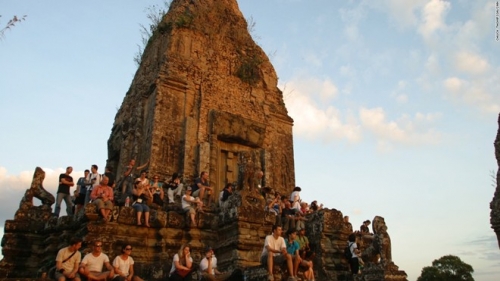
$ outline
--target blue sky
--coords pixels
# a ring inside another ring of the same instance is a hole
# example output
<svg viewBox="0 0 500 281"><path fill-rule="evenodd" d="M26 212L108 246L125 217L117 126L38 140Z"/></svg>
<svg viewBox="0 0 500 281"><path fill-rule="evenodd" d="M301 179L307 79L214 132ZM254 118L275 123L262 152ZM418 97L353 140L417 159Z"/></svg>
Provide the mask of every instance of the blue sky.
<svg viewBox="0 0 500 281"><path fill-rule="evenodd" d="M303 188L302 196L307 202L315 199L350 216L355 229L365 220L380 215L386 219L392 241L393 260L409 274L408 280L416 280L422 268L443 255L455 254L474 267L474 280L491 281L500 275L500 251L489 223L489 203L493 196L491 173L497 169L492 145L497 129L496 121L500 108L500 43L495 36L496 1L390 0L367 1L295 0L239 0L238 4L244 16L256 23L251 35L268 55L276 70L289 113L294 119L294 140L296 183ZM148 25L146 8L162 1L87 1L83 2L7 0L2 2L0 22L2 28L13 15L27 15L26 20L7 31L0 43L0 145L0 220L12 219L25 189L29 187L34 168L41 165L47 172L45 187L53 193L56 189L56 178L65 166L73 165L76 178L93 163L104 167L107 154L106 145L115 115L132 80L137 67L133 60L141 41L140 24Z"/></svg>

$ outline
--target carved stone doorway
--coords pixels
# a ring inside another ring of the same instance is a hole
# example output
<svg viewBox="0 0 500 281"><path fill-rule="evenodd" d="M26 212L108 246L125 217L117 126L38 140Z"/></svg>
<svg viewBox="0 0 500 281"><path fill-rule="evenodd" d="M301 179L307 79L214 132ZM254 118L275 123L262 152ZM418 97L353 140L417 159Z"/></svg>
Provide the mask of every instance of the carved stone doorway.
<svg viewBox="0 0 500 281"><path fill-rule="evenodd" d="M254 174L258 169L263 169L264 165L263 160L263 149L251 147L235 143L231 143L219 141L218 166L215 180L217 185L214 189L216 196L216 201L218 201L219 194L227 183L234 183L237 189L248 188L252 185Z"/></svg>

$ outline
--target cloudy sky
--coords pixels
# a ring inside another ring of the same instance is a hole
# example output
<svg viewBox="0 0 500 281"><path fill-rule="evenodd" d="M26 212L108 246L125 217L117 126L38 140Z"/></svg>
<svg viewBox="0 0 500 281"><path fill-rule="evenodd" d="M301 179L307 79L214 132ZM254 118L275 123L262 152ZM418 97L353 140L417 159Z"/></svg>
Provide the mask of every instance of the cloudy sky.
<svg viewBox="0 0 500 281"><path fill-rule="evenodd" d="M251 33L270 58L276 69L289 113L294 119L294 145L297 184L303 188L302 197L308 201L315 199L350 216L356 229L363 220L379 215L386 219L392 241L393 259L412 281L417 279L422 268L443 255L454 254L473 266L475 281L494 281L500 274L500 251L489 223L489 206L494 190L491 174L497 170L492 143L498 127L496 122L500 107L500 44L496 25L497 1L391 0L342 1L320 0L239 0L239 5L245 17L256 24ZM66 1L4 0L0 13L0 29L14 16L28 15L25 20L6 32L0 42L0 189L0 220L12 219L24 191L29 186L34 168L40 165L47 173L45 187L54 193L58 174L68 165L75 167L74 178L95 163L103 168L106 158L106 145L115 115L131 82L137 66L133 59L141 42L140 24L148 25L147 7L163 4L158 0L87 1L78 3Z"/></svg>

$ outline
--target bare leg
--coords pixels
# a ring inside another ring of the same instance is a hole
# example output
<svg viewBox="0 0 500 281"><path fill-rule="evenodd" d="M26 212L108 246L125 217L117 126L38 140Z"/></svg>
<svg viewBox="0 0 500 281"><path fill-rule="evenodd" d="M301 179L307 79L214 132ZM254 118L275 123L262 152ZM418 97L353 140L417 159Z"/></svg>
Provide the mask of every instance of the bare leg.
<svg viewBox="0 0 500 281"><path fill-rule="evenodd" d="M290 276L295 276L293 270L293 263L292 258L290 254L287 254L286 257L287 266Z"/></svg>
<svg viewBox="0 0 500 281"><path fill-rule="evenodd" d="M195 219L195 213L191 213L190 215L191 219L191 225L192 227L196 227L197 225Z"/></svg>
<svg viewBox="0 0 500 281"><path fill-rule="evenodd" d="M149 222L149 218L150 214L149 212L145 212L144 215L145 221L145 225L148 227L150 227Z"/></svg>
<svg viewBox="0 0 500 281"><path fill-rule="evenodd" d="M138 226L142 225L141 222L141 218L142 212L137 212L137 224Z"/></svg>
<svg viewBox="0 0 500 281"><path fill-rule="evenodd" d="M199 198L202 203L203 201L203 200L205 192L205 187L201 187L200 189Z"/></svg>
<svg viewBox="0 0 500 281"><path fill-rule="evenodd" d="M294 256L296 257L293 260L293 266L294 264L293 272L293 276L297 276L298 270L301 260L302 259L298 256Z"/></svg>
<svg viewBox="0 0 500 281"><path fill-rule="evenodd" d="M268 271L269 275L272 275L273 277L273 255L272 253L268 253L268 261L267 259Z"/></svg>

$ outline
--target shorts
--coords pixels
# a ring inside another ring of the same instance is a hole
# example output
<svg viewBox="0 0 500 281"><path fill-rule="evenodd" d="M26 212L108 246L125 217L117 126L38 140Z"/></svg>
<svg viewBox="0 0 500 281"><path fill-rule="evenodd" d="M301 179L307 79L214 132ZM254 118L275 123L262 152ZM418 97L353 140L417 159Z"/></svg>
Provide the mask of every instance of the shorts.
<svg viewBox="0 0 500 281"><path fill-rule="evenodd" d="M83 205L85 204L85 200L86 194L82 194L80 193L75 199L74 203L76 204L74 205Z"/></svg>
<svg viewBox="0 0 500 281"><path fill-rule="evenodd" d="M105 202L104 203L102 199L97 199L93 201L96 206L97 206L98 210L105 208L104 209L112 210L113 208L113 203L109 200Z"/></svg>
<svg viewBox="0 0 500 281"><path fill-rule="evenodd" d="M187 207L183 209L186 213L193 214L197 213L196 212L194 208L190 206L191 207Z"/></svg>
<svg viewBox="0 0 500 281"><path fill-rule="evenodd" d="M55 271L55 279L57 280L61 277L65 277L66 280L75 280L73 279L77 278L81 279L79 274L78 271L75 275L75 278L71 279L68 278L63 275L63 273L58 272L60 271Z"/></svg>
<svg viewBox="0 0 500 281"><path fill-rule="evenodd" d="M131 206L138 212L149 212L150 210L149 206L147 204L141 203L136 203Z"/></svg>
<svg viewBox="0 0 500 281"><path fill-rule="evenodd" d="M278 255L274 255L273 258L273 265L277 265L282 264L284 263L286 259L284 255L280 254ZM267 265L268 254L264 254L263 256L262 254L260 261L262 265Z"/></svg>
<svg viewBox="0 0 500 281"><path fill-rule="evenodd" d="M200 191L202 189L199 189L197 190L193 192L192 191L192 196L195 197L199 197Z"/></svg>

